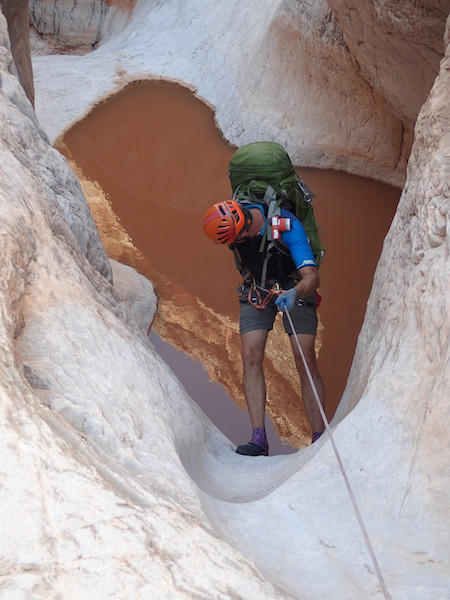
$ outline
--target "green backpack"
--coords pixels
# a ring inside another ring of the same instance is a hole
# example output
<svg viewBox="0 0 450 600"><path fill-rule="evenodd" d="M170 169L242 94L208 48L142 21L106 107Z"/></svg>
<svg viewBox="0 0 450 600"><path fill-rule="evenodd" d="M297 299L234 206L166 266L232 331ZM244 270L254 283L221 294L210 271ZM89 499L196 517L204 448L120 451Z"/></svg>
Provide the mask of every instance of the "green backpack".
<svg viewBox="0 0 450 600"><path fill-rule="evenodd" d="M275 142L255 142L243 146L236 151L229 164L229 175L234 199L243 205L247 204L266 203L269 207L268 219L277 214L277 210L280 206L295 214L302 223L315 258L317 268L321 264L325 251L320 239L321 231L316 223L312 203L314 195L296 172L286 151L281 145ZM261 251L264 246L265 237L261 244ZM266 230L271 235L269 226Z"/></svg>

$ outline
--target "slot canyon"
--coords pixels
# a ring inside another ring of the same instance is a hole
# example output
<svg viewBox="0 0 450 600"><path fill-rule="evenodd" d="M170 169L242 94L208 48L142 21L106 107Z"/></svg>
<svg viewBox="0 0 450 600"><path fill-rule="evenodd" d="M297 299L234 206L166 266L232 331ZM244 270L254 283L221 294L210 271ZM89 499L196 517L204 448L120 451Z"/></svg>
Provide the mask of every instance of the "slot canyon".
<svg viewBox="0 0 450 600"><path fill-rule="evenodd" d="M449 521L450 335L450 0L258 0L170 0L2 0L0 6L0 483L0 600L187 600L448 600L450 587ZM237 289L240 279L229 249L212 244L203 233L202 218L209 205L232 195L227 174L230 157L242 145L261 140L279 141L315 195L313 204L326 252L320 271L322 300L316 350L327 393L328 431L313 443L299 397L299 383L280 322L269 337L267 362L270 456L237 455L235 446L248 440L249 421L242 394Z"/></svg>
<svg viewBox="0 0 450 600"><path fill-rule="evenodd" d="M103 102L66 132L56 145L73 164L88 198L104 245L111 257L136 268L153 282L159 299L159 308L152 328L166 341L204 364L211 378L224 386L240 408L245 406L241 385L240 344L237 323L237 287L241 281L228 248L213 246L202 232L202 216L212 203L232 197L227 173L229 161L236 149L226 143L216 125L213 111L189 90L177 84L161 81L135 83ZM326 257L321 268L320 336L318 342L319 364L327 391L327 418L331 420L344 390L379 255L400 196L400 189L373 180L328 170L297 169L316 195L313 202L317 221L323 232ZM299 396L299 384L288 340L277 321L275 332L269 338L266 366L268 385L268 410L278 435L296 448L309 443L308 425ZM219 428L223 425L212 402L204 398L203 407ZM231 422L226 432L233 432Z"/></svg>

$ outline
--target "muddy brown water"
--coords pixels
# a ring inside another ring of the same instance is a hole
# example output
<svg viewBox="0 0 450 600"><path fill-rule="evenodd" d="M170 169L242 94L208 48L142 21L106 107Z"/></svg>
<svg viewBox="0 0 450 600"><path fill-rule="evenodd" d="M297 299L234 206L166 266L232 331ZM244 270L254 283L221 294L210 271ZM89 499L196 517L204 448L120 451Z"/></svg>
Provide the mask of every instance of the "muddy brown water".
<svg viewBox="0 0 450 600"><path fill-rule="evenodd" d="M235 150L221 137L211 108L183 86L163 81L134 83L99 105L67 132L56 146L72 160L81 179L93 182L106 195L114 217L132 241L128 246L118 240L117 234L107 223L105 208L93 211L104 244L111 257L135 267L154 282L160 302L154 329L158 336L204 364L211 378L224 385L239 406L245 406L240 385L241 371L237 325L237 297L235 293L239 280L231 252L226 248L213 245L202 233L202 216L210 204L230 197L228 163ZM314 202L316 218L323 231L323 242L327 252L320 270L322 303L320 310L321 329L319 363L327 394L327 417L331 419L343 393L364 315L376 265L401 192L392 186L344 173L298 168L299 173L316 194ZM305 445L309 429L298 401L298 383L287 345L273 333L265 368L268 381L268 411L274 422L277 434L297 447ZM192 367L183 374L184 383L199 376ZM175 352L165 360L178 361ZM209 415L215 420L213 405Z"/></svg>

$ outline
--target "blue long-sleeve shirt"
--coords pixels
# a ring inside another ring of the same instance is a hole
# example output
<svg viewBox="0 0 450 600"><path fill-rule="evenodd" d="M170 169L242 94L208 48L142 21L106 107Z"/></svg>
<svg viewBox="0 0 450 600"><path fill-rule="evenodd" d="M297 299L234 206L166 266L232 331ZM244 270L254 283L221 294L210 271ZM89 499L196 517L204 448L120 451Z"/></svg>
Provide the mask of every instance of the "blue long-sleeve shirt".
<svg viewBox="0 0 450 600"><path fill-rule="evenodd" d="M280 217L290 219L291 225L291 231L281 232L281 240L288 248L297 269L307 266L316 266L316 263L306 233L300 220L292 213L286 209L280 208ZM254 204L246 208L258 208L262 213L266 221L265 226L258 235L263 236L268 224L263 208L259 205Z"/></svg>

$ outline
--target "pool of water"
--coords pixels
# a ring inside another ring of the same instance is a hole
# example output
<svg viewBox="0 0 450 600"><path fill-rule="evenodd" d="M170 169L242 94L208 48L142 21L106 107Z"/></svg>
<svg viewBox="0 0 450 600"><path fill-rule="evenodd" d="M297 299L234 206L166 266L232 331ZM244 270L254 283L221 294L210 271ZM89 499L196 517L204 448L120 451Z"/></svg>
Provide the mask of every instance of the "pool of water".
<svg viewBox="0 0 450 600"><path fill-rule="evenodd" d="M202 215L213 203L230 197L228 163L235 150L223 138L215 123L213 110L185 87L164 81L134 83L99 105L66 133L57 146L75 165L82 180L96 182L97 190L106 197L109 210L131 240L133 252L116 238L101 210L95 217L104 244L111 257L133 266L153 281L159 298L159 307L153 328L160 338L204 365L209 377L227 390L231 409L240 412L245 405L241 387L240 341L237 331L238 306L235 291L239 281L232 254L227 248L215 246L203 235ZM319 366L326 387L328 419L332 418L344 390L380 252L401 192L397 188L371 180L338 172L298 168L299 172L315 193L314 207L317 221L323 231L323 242L327 252L320 270L322 294ZM274 333L270 338L265 369L268 382L268 410L278 435L300 447L306 440L308 428L303 410L298 401L298 380L285 336ZM181 378L187 390L196 383L187 368ZM201 404L203 396L207 398L213 393L207 386L204 391L197 389L193 397ZM180 359L175 351L168 359L174 366ZM219 424L223 417L211 417Z"/></svg>

